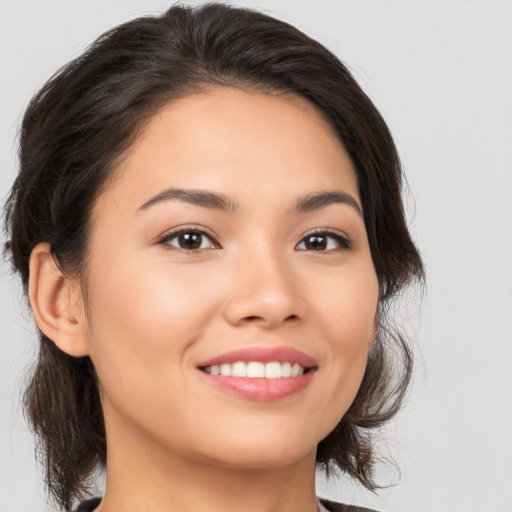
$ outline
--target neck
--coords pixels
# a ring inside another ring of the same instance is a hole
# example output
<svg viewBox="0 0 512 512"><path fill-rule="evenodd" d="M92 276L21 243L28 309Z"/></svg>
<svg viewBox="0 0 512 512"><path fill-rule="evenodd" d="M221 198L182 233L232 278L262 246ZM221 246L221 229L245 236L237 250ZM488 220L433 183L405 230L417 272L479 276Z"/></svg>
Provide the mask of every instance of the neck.
<svg viewBox="0 0 512 512"><path fill-rule="evenodd" d="M108 444L108 458L105 496L97 512L139 512L143 510L147 512L238 512L249 507L252 512L316 512L315 479L315 452L308 453L301 459L285 466L256 468L225 467L212 461L199 460L166 451L161 445L135 442L125 428L109 437L113 442Z"/></svg>

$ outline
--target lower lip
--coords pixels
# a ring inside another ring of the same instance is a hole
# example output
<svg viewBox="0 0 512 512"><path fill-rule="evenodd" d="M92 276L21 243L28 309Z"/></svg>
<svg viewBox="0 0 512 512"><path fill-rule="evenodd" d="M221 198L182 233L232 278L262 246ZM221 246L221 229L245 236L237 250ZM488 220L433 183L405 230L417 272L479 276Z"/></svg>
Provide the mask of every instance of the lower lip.
<svg viewBox="0 0 512 512"><path fill-rule="evenodd" d="M286 398L302 391L310 382L315 371L311 370L301 376L293 377L286 377L273 379L259 378L250 378L212 375L204 372L201 372L211 383L220 388L231 393L248 399L262 401L274 401Z"/></svg>

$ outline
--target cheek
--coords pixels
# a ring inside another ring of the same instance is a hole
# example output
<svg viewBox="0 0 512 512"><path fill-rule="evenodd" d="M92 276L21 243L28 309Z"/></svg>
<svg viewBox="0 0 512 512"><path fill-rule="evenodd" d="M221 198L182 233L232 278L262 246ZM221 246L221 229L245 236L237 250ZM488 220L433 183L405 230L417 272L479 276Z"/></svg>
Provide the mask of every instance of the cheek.
<svg viewBox="0 0 512 512"><path fill-rule="evenodd" d="M379 293L378 281L371 261L364 260L360 263L349 266L339 272L326 276L324 282L316 282L318 291L312 300L320 305L319 314L333 344L333 349L337 348L358 351L368 349L376 335L376 317Z"/></svg>
<svg viewBox="0 0 512 512"><path fill-rule="evenodd" d="M91 308L93 320L94 335L103 333L110 338L121 332L126 339L139 339L139 343L149 344L156 348L160 342L168 343L170 338L179 338L179 335L197 326L209 302L208 291L216 287L204 286L205 278L197 270L185 265L174 268L166 262L164 257L145 262L143 258L121 259L113 260L109 267L95 271L95 281L92 285L93 291ZM202 296L201 304L198 303L198 295Z"/></svg>
<svg viewBox="0 0 512 512"><path fill-rule="evenodd" d="M329 388L333 402L338 404L338 411L346 411L354 398L364 375L369 350L377 335L378 324L376 316L379 292L378 282L372 264L367 263L366 265L352 266L350 272L340 273L339 277L325 282L323 288L325 293L317 295L316 300L321 302L322 306L319 313L324 334L327 344L327 356L324 362L325 370L328 375Z"/></svg>
<svg viewBox="0 0 512 512"><path fill-rule="evenodd" d="M204 277L184 266L175 272L163 261L149 263L139 260L112 258L109 265L97 265L93 270L94 281L90 283L90 306L92 322L90 326L89 340L91 349L91 357L103 389L113 401L119 401L123 394L133 394L134 404L139 394L143 403L143 396L159 399L154 390L167 385L171 388L179 381L183 366L188 354L187 350L200 335L210 311L214 309L215 298L208 295L208 290L215 290L215 287L198 287ZM198 290L201 290L201 303L198 302Z"/></svg>

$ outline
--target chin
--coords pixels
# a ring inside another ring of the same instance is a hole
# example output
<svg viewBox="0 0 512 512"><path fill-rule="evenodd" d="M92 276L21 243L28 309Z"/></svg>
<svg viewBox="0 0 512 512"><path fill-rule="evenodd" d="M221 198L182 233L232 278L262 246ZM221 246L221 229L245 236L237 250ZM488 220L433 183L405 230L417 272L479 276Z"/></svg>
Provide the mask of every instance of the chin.
<svg viewBox="0 0 512 512"><path fill-rule="evenodd" d="M249 436L230 438L226 443L216 444L215 454L210 452L209 457L212 462L227 467L241 469L258 469L283 467L292 465L309 458L315 461L317 443L312 441L308 444L306 436L292 436L284 434L272 436Z"/></svg>

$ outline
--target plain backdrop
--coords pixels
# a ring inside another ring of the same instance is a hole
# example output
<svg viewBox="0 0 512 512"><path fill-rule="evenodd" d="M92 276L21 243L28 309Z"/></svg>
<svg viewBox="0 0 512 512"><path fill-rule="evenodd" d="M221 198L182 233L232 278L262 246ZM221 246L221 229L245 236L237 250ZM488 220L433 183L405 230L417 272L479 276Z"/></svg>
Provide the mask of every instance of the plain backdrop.
<svg viewBox="0 0 512 512"><path fill-rule="evenodd" d="M255 0L231 2L260 9L294 24L333 50L347 65L387 119L399 147L408 178L407 208L412 230L427 264L427 291L419 311L416 300L408 300L406 324L415 341L418 362L415 382L407 407L383 434L382 452L393 455L400 466L400 474L390 464L382 464L378 473L384 484L393 481L397 484L374 495L346 480L318 481L318 494L391 512L512 512L512 22L511 1L329 0L301 1ZM4 200L16 172L16 135L23 110L32 95L54 71L74 57L106 29L140 15L159 12L170 4L163 1L92 1L0 0L0 199ZM34 329L17 281L10 274L6 262L0 263L0 512L49 511L34 460L32 439L24 423L19 403L20 392L36 350Z"/></svg>

